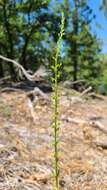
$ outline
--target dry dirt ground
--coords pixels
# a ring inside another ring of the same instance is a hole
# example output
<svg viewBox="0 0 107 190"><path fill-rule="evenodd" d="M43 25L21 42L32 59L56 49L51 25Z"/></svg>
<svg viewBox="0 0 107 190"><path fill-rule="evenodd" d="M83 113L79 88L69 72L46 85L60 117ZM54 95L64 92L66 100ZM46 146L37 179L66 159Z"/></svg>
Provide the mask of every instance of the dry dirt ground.
<svg viewBox="0 0 107 190"><path fill-rule="evenodd" d="M33 103L33 116L32 114L32 110L25 92L5 92L0 94L0 190L52 190L52 145L52 132L51 125L52 121L51 117L52 113L51 107L50 94L48 94L49 100L46 100L41 97L36 98ZM61 122L60 129L60 138L60 182L61 190L107 190L107 101L105 97L103 100L89 98L89 99L82 98L73 94L73 97L70 93L62 91L60 102L60 118Z"/></svg>

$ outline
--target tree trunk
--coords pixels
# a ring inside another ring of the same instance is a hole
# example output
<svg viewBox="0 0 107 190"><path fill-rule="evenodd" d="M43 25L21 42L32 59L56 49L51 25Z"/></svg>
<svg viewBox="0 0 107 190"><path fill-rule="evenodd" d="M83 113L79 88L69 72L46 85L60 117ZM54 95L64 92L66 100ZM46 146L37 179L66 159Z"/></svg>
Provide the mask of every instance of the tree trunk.
<svg viewBox="0 0 107 190"><path fill-rule="evenodd" d="M8 55L8 58L14 59L13 44L12 34L10 30L9 18L8 17L6 7L6 2L5 0L3 5L4 19L4 25L6 30L7 38L9 46L9 49L7 57ZM17 80L16 73L14 68L13 63L10 63L9 68L10 68L10 72L12 79L12 80L16 81Z"/></svg>
<svg viewBox="0 0 107 190"><path fill-rule="evenodd" d="M23 47L20 61L20 63L27 71L28 67L27 69L26 55L27 48L29 39L27 38Z"/></svg>
<svg viewBox="0 0 107 190"><path fill-rule="evenodd" d="M3 78L4 76L3 67L1 61L0 63L0 78Z"/></svg>
<svg viewBox="0 0 107 190"><path fill-rule="evenodd" d="M77 75L78 73L78 41L77 43L78 30L79 26L78 25L79 22L78 17L78 0L74 0L74 4L75 8L74 6L73 21L73 32L76 37L76 39L74 39L74 41L72 45L72 53L71 51L72 55L73 69L73 81L79 80L78 79ZM77 84L75 84L73 86L75 90L77 88Z"/></svg>
<svg viewBox="0 0 107 190"><path fill-rule="evenodd" d="M20 59L20 64L27 70L28 69L27 64L26 58L28 45L32 34L35 30L35 24L31 29L30 33L25 37L25 41L24 45L22 49L22 53Z"/></svg>

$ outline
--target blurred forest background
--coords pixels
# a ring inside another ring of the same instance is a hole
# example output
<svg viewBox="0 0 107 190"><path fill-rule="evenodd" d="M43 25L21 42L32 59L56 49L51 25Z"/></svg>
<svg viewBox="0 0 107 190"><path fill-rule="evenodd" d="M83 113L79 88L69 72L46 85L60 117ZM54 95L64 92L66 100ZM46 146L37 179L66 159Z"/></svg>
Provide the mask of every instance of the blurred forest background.
<svg viewBox="0 0 107 190"><path fill-rule="evenodd" d="M56 44L58 39L58 35L60 31L61 11L63 11L65 15L65 31L63 39L63 43L59 60L62 64L61 70L62 74L60 80L60 81L64 81L68 80L73 81L83 80L85 85L91 85L95 91L103 94L107 94L107 54L102 52L102 40L97 37L97 33L92 32L92 23L95 24L96 17L96 13L89 4L87 0L65 0L61 1L41 0L0 0L0 54L11 59L15 60L23 66L27 70L30 72L35 72L41 65L50 71L52 64L54 64L54 59ZM11 62L9 64L2 60L0 60L0 79L9 75L13 81L18 81L22 80L19 75L17 70ZM104 14L106 19L107 0L102 0L99 10ZM78 85L74 84L74 88L76 89Z"/></svg>

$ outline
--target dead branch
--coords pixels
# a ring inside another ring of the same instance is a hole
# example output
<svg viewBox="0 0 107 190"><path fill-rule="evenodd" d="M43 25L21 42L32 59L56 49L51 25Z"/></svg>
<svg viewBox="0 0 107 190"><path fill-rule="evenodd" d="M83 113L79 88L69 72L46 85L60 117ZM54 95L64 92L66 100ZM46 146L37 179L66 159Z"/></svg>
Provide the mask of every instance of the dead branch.
<svg viewBox="0 0 107 190"><path fill-rule="evenodd" d="M96 128L97 128L104 133L107 134L107 130L101 122L97 121L93 121L89 122L90 125Z"/></svg>
<svg viewBox="0 0 107 190"><path fill-rule="evenodd" d="M29 108L30 113L33 120L34 124L36 123L36 116L35 118L36 114L35 116L35 111L31 100L28 98L27 99L27 104Z"/></svg>
<svg viewBox="0 0 107 190"><path fill-rule="evenodd" d="M92 87L90 85L88 88L83 91L80 95L80 97L85 95L92 90Z"/></svg>
<svg viewBox="0 0 107 190"><path fill-rule="evenodd" d="M90 93L87 95L93 98L95 98L99 100L103 100L103 101L107 100L107 97L99 94L95 94L94 92Z"/></svg>
<svg viewBox="0 0 107 190"><path fill-rule="evenodd" d="M27 97L30 98L31 101L33 101L35 97L36 96L40 96L44 99L49 100L48 96L37 87L35 87L34 90L31 91L27 93Z"/></svg>
<svg viewBox="0 0 107 190"><path fill-rule="evenodd" d="M87 121L86 120L82 120L82 119L67 117L69 118L63 117L65 118L60 118L64 121L71 122L77 124L87 124Z"/></svg>
<svg viewBox="0 0 107 190"><path fill-rule="evenodd" d="M97 147L101 147L103 149L107 149L107 143L101 142L93 142L95 143Z"/></svg>
<svg viewBox="0 0 107 190"><path fill-rule="evenodd" d="M48 96L44 93L37 87L35 87L34 90L31 91L27 93L27 104L29 108L31 116L33 119L34 125L36 123L37 119L36 114L35 116L35 112L32 101L36 98L39 97L41 97L46 100L49 101L49 100Z"/></svg>
<svg viewBox="0 0 107 190"><path fill-rule="evenodd" d="M81 120L82 119L67 117L69 118L62 118L62 120L64 120L68 122L71 122L77 124L88 124L93 127L98 129L102 132L106 134L107 134L107 129L101 122L97 121L93 121Z"/></svg>
<svg viewBox="0 0 107 190"><path fill-rule="evenodd" d="M76 84L83 82L84 82L86 81L82 79L80 80L73 81L69 80L65 81L63 84L64 87L71 87L71 89L73 85Z"/></svg>
<svg viewBox="0 0 107 190"><path fill-rule="evenodd" d="M10 92L23 92L23 90L15 88L7 87L5 88L0 89L0 93L7 92L7 91Z"/></svg>
<svg viewBox="0 0 107 190"><path fill-rule="evenodd" d="M72 81L72 84L77 84L83 82L85 82L85 80L83 79L80 80Z"/></svg>
<svg viewBox="0 0 107 190"><path fill-rule="evenodd" d="M4 60L4 61L13 63L15 66L16 67L18 68L29 81L34 81L38 79L36 78L40 78L40 73L39 75L38 71L36 72L32 75L27 72L24 68L24 67L14 60L13 60L9 58L3 57L5 56L0 55L0 59Z"/></svg>

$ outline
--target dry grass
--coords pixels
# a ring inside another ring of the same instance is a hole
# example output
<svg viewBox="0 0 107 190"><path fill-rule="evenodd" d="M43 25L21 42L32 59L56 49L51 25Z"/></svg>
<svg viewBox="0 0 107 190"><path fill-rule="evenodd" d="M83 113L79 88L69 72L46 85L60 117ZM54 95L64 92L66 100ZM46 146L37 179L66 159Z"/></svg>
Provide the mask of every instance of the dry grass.
<svg viewBox="0 0 107 190"><path fill-rule="evenodd" d="M14 92L12 93L2 93L0 97L0 190L14 190L12 189L19 190L52 190L52 177L51 179L52 165L51 163L52 159L52 154L50 142L52 141L51 128L49 127L51 123L51 103L46 104L44 100L38 99L38 102L34 103L34 109L36 116L36 121L35 126L32 120L32 118L30 114L29 109L27 106L27 102L25 93L20 94ZM96 146L95 142L101 142L105 143L107 138L106 134L105 134L99 130L92 127L87 123L94 117L100 117L100 121L106 128L107 124L107 101L91 100L82 100L72 101L68 94L61 96L61 131L60 136L61 142L60 146L61 150L60 166L61 170L61 176L60 183L62 190L107 190L107 150ZM3 110L7 110L8 106L11 110L11 114L7 117L7 115L3 114ZM72 119L85 120L85 123L78 123L72 122Z"/></svg>

